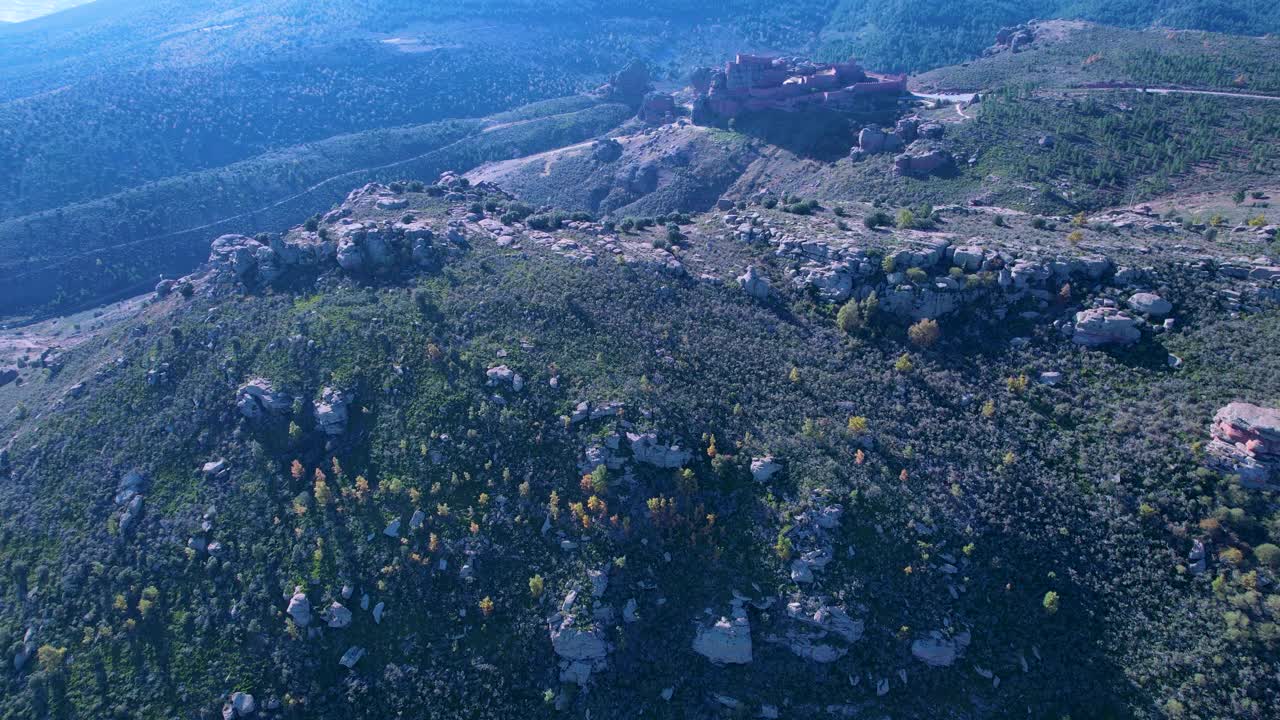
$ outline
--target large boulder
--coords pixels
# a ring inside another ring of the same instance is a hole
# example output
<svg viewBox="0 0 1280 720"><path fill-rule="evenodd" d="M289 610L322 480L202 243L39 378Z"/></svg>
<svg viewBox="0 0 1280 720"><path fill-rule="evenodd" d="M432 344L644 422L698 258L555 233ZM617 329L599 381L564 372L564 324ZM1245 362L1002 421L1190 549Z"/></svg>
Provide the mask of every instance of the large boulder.
<svg viewBox="0 0 1280 720"><path fill-rule="evenodd" d="M952 637L945 637L942 632L935 631L927 637L915 640L912 644L911 651L914 657L929 666L934 667L947 667L953 664L957 658L961 656L969 644L971 639L970 633L966 631L958 633Z"/></svg>
<svg viewBox="0 0 1280 720"><path fill-rule="evenodd" d="M1141 338L1141 333L1134 318L1115 308L1104 307L1084 310L1076 314L1074 332L1071 340L1078 344L1090 347L1096 347L1115 344L1128 344L1136 342Z"/></svg>
<svg viewBox="0 0 1280 720"><path fill-rule="evenodd" d="M1280 409L1264 407L1244 402L1233 402L1220 409L1215 415L1211 431L1212 438L1207 450L1213 465L1240 477L1242 483L1250 487L1265 487L1274 475L1280 474Z"/></svg>
<svg viewBox="0 0 1280 720"><path fill-rule="evenodd" d="M1164 316L1171 312L1173 307L1169 301L1156 294L1147 292L1134 293L1129 299L1128 304L1133 311L1141 314L1155 316Z"/></svg>
<svg viewBox="0 0 1280 720"><path fill-rule="evenodd" d="M768 455L760 458L753 458L751 464L750 468L753 478L757 482L767 482L783 469L782 464L776 461L772 455Z"/></svg>
<svg viewBox="0 0 1280 720"><path fill-rule="evenodd" d="M764 300L768 298L771 291L771 287L769 281L757 272L754 266L748 266L744 274L738 277L737 280L745 292L749 295L759 300Z"/></svg>
<svg viewBox="0 0 1280 720"><path fill-rule="evenodd" d="M508 384L517 392L523 390L524 382L523 377L504 364L487 369L486 374L489 385Z"/></svg>
<svg viewBox="0 0 1280 720"><path fill-rule="evenodd" d="M734 600L731 617L722 617L712 624L700 626L693 641L693 650L717 664L749 664L752 660L752 647L750 623L741 600Z"/></svg>
<svg viewBox="0 0 1280 720"><path fill-rule="evenodd" d="M257 420L264 419L270 416L279 416L289 411L292 407L293 399L289 394L276 390L270 381L262 378L254 378L243 385L238 389L236 403L238 409L243 416L251 420Z"/></svg>
<svg viewBox="0 0 1280 720"><path fill-rule="evenodd" d="M551 617L548 623L553 652L561 659L561 681L585 685L593 672L603 669L607 663L608 648L603 631L597 623L590 621L582 622L572 613L577 597L577 592L571 591L561 604L561 611Z"/></svg>
<svg viewBox="0 0 1280 720"><path fill-rule="evenodd" d="M358 661L365 655L365 650L357 646L352 646L343 654L339 661L341 665L349 669L353 668Z"/></svg>
<svg viewBox="0 0 1280 720"><path fill-rule="evenodd" d="M318 429L330 436L342 435L346 430L349 416L348 407L352 398L344 391L329 387L325 387L322 392L321 401L314 406L314 417Z"/></svg>
<svg viewBox="0 0 1280 720"><path fill-rule="evenodd" d="M311 605L306 595L301 587L297 587L289 602L287 609L288 614L298 626L305 627L309 625L312 619L311 612Z"/></svg>
<svg viewBox="0 0 1280 720"><path fill-rule="evenodd" d="M339 602L335 601L330 605L327 614L327 623L330 628L340 629L348 627L351 624L353 616L352 612Z"/></svg>
<svg viewBox="0 0 1280 720"><path fill-rule="evenodd" d="M894 172L900 176L923 176L943 171L951 167L954 161L950 153L946 150L921 141L909 145L906 151L894 158Z"/></svg>
<svg viewBox="0 0 1280 720"><path fill-rule="evenodd" d="M677 445L666 445L659 443L655 433L647 433L643 434L627 433L627 437L632 451L637 462L665 469L674 469L682 467L693 457L691 451L682 449Z"/></svg>

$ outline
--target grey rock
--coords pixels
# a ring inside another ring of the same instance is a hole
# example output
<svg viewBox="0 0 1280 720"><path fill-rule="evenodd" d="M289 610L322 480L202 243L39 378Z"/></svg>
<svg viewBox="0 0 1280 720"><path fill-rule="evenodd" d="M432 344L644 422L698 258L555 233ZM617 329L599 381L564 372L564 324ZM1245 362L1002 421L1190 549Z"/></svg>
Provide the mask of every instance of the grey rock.
<svg viewBox="0 0 1280 720"><path fill-rule="evenodd" d="M352 621L353 615L351 611L339 602L335 601L330 605L327 614L327 623L330 628L340 629L348 627Z"/></svg>
<svg viewBox="0 0 1280 720"><path fill-rule="evenodd" d="M353 668L358 661L364 656L366 651L362 648L357 646L352 646L343 654L339 661L341 665L349 669Z"/></svg>
<svg viewBox="0 0 1280 720"><path fill-rule="evenodd" d="M351 396L343 391L330 387L325 387L322 392L321 401L314 406L314 416L317 427L324 433L332 437L345 433L349 417L348 407L352 400Z"/></svg>
<svg viewBox="0 0 1280 720"><path fill-rule="evenodd" d="M1136 312L1147 315L1158 316L1164 316L1171 312L1173 308L1171 303L1158 295L1146 292L1140 292L1132 295L1128 300L1129 307Z"/></svg>
<svg viewBox="0 0 1280 720"><path fill-rule="evenodd" d="M288 614L298 626L305 627L309 625L312 619L311 610L311 606L309 600L301 587L297 587L289 602L287 609Z"/></svg>
<svg viewBox="0 0 1280 720"><path fill-rule="evenodd" d="M771 287L769 281L758 273L753 266L748 266L744 274L737 278L738 282L746 293L757 300L764 300L768 298L771 292Z"/></svg>
<svg viewBox="0 0 1280 720"><path fill-rule="evenodd" d="M1075 325L1072 341L1078 344L1091 347L1096 347L1114 344L1131 344L1141 339L1141 332L1138 328L1135 319L1125 313L1114 308L1103 307L1085 310L1077 313L1075 317Z"/></svg>
<svg viewBox="0 0 1280 720"><path fill-rule="evenodd" d="M782 464L776 461L772 455L768 455L760 458L753 458L750 467L753 479L757 482L767 482L780 472L783 468Z"/></svg>
<svg viewBox="0 0 1280 720"><path fill-rule="evenodd" d="M750 623L745 610L736 600L730 617L722 617L711 625L700 625L693 641L693 650L717 664L749 664L752 660L752 647Z"/></svg>

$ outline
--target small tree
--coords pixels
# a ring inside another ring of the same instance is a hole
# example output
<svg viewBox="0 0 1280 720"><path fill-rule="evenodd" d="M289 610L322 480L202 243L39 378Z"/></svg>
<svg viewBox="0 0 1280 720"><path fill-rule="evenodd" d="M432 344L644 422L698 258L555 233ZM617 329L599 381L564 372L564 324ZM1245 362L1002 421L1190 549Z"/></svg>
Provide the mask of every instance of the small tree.
<svg viewBox="0 0 1280 720"><path fill-rule="evenodd" d="M1053 615L1058 612L1060 605L1059 595L1054 591L1049 591L1045 593L1042 603L1045 612L1049 615Z"/></svg>
<svg viewBox="0 0 1280 720"><path fill-rule="evenodd" d="M896 219L896 227L901 230L910 229L914 227L916 223L915 215L910 209L904 208L898 211Z"/></svg>
<svg viewBox="0 0 1280 720"><path fill-rule="evenodd" d="M536 574L529 579L528 584L531 595L535 600L540 599L544 592L545 588L545 582L543 578L540 574Z"/></svg>
<svg viewBox="0 0 1280 720"><path fill-rule="evenodd" d="M599 495L604 495L608 489L608 468L603 464L599 464L590 474L590 486L592 491Z"/></svg>
<svg viewBox="0 0 1280 720"><path fill-rule="evenodd" d="M1271 543L1264 543L1255 547L1253 551L1256 559L1261 564L1273 568L1280 567L1280 548Z"/></svg>
<svg viewBox="0 0 1280 720"><path fill-rule="evenodd" d="M894 368L895 370L901 373L905 373L909 372L913 369L913 365L908 354L904 353L895 361Z"/></svg>
<svg viewBox="0 0 1280 720"><path fill-rule="evenodd" d="M784 562L790 560L794 551L793 543L783 530L777 537L774 547L774 551L777 557Z"/></svg>
<svg viewBox="0 0 1280 720"><path fill-rule="evenodd" d="M479 602L479 607L484 617L489 618L494 611L495 606L493 601L488 595Z"/></svg>
<svg viewBox="0 0 1280 720"><path fill-rule="evenodd" d="M940 336L940 328L936 320L932 319L923 319L912 325L908 330L908 335L911 342L917 346L923 348L928 348L933 346L938 340Z"/></svg>
<svg viewBox="0 0 1280 720"><path fill-rule="evenodd" d="M66 648L59 648L46 644L39 647L37 651L37 659L41 669L47 673L53 673L62 669L66 653Z"/></svg>

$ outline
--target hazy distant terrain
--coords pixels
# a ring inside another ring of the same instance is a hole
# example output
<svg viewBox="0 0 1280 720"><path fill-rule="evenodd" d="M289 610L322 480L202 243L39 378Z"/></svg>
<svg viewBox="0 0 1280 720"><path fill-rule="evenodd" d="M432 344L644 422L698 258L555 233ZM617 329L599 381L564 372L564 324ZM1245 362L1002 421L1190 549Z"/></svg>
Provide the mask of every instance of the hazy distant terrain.
<svg viewBox="0 0 1280 720"><path fill-rule="evenodd" d="M28 20L86 3L93 0L5 0L0 3L0 22L19 22Z"/></svg>

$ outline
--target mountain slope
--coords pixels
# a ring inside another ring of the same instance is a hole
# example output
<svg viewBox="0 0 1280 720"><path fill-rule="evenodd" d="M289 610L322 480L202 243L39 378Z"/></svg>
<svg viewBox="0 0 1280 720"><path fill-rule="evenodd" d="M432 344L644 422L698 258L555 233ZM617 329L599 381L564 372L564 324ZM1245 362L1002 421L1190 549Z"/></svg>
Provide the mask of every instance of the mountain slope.
<svg viewBox="0 0 1280 720"><path fill-rule="evenodd" d="M662 227L619 232L582 220L551 232L497 219L515 206L505 193L448 177L421 192L364 187L313 230L295 228L246 260L229 238L190 285L105 326L57 359L58 373L24 370L24 384L3 390L8 436L0 545L7 578L0 628L9 648L47 647L4 678L3 711L13 717L214 714L236 691L253 694L263 717L384 717L404 710L440 717L553 717L559 712L718 717L725 706L805 713L927 713L945 703L951 716L1156 714L1171 706L1198 713L1235 705L1248 718L1252 693L1274 693L1273 604L1249 593L1274 581L1263 555L1230 555L1276 539L1272 498L1207 469L1196 448L1216 408L1231 400L1280 398L1276 309L1222 312L1227 291L1260 303L1274 288L1227 272L1185 273L1186 263L1206 254L1227 265L1233 250L1176 229L1176 249L1154 228L1090 229L1086 248L1073 249L1064 229L994 228L983 255L1067 270L1020 289L999 285L944 242L992 227L985 214L941 213L934 231L843 231L829 212L799 217L755 204L759 242L724 241L719 216L694 217L672 242ZM1133 348L1082 350L1057 328L1078 309L1125 301L1135 286L1159 292L1176 307L1176 333L1144 322ZM817 269L858 249L870 259L856 286L879 289L885 302L862 330L841 331ZM908 341L909 312L945 277L964 280L932 346ZM751 635L749 663L718 665L705 658L741 658L711 630L735 599ZM1222 554L1209 574L1191 574L1182 558L1200 537ZM749 263L773 286L761 300L730 281ZM897 282L882 272L901 261L913 270ZM1133 286L1115 270L1146 262Z"/></svg>

